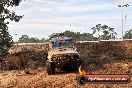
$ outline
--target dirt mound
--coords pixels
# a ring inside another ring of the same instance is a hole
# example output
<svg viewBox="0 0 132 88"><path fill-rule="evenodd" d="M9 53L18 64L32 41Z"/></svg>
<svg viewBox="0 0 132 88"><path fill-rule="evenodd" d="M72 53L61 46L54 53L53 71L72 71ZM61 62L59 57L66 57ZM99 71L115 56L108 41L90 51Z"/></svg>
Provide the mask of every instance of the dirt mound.
<svg viewBox="0 0 132 88"><path fill-rule="evenodd" d="M114 61L121 60L130 59L132 56L132 41L128 41L126 40L124 41L104 41L94 42L78 43L76 44L77 50L80 54L81 58L83 59L83 63L85 67L86 68L90 67L92 69L96 69L103 68L103 65L109 63L116 62Z"/></svg>
<svg viewBox="0 0 132 88"><path fill-rule="evenodd" d="M76 44L77 48L80 53L80 55L86 56L86 57L91 58L95 58L93 57L97 58L103 56L101 55L106 55L110 57L115 57L120 58L124 56L125 50L124 43L120 41L101 41L99 42L92 42L80 43ZM86 51L86 54L84 55L84 51Z"/></svg>
<svg viewBox="0 0 132 88"><path fill-rule="evenodd" d="M103 64L111 63L117 60L130 59L132 58L132 41L130 40L126 40L122 41L106 41L92 42L78 43L76 44L77 50L80 54L81 58L83 59L83 63L86 68L91 67L91 69L94 69L103 68ZM11 69L22 69L27 67L31 67L31 68L35 69L40 66L44 66L47 58L48 45L44 44L42 45L13 45L15 46L11 47L10 52L11 54L7 56L8 64L8 68Z"/></svg>
<svg viewBox="0 0 132 88"><path fill-rule="evenodd" d="M46 44L37 44L35 45L14 45L9 49L9 53L12 54L17 52L21 52L23 48L30 49L28 50L32 49L31 50L33 49L37 51L44 51L44 52L48 51L48 45Z"/></svg>
<svg viewBox="0 0 132 88"><path fill-rule="evenodd" d="M124 43L125 53L126 57L131 59L132 57L132 40L124 40L123 43Z"/></svg>
<svg viewBox="0 0 132 88"><path fill-rule="evenodd" d="M47 57L47 52L48 48L47 45L35 45L21 46L17 45L19 46L15 46L11 47L10 51L14 51L10 53L12 54L7 55L6 58L6 59L8 63L7 62L7 67L5 68L13 70L14 69L22 69L30 67L30 68L35 69L39 67L40 66L45 66L46 61Z"/></svg>

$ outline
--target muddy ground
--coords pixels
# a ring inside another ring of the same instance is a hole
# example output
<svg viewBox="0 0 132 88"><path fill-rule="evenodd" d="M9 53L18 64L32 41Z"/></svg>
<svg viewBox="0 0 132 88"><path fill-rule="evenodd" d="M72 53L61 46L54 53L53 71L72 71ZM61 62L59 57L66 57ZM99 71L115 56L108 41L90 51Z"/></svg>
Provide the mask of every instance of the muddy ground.
<svg viewBox="0 0 132 88"><path fill-rule="evenodd" d="M0 73L0 88L132 88L132 82L127 84L91 84L87 83L83 85L78 85L76 79L78 76L79 75L78 72L70 73L60 72L62 73L56 73L56 75L47 75L46 70L41 68L36 69L38 70L32 70L31 69L30 74L26 74L23 70L16 71L14 70L10 71L6 71L2 73ZM118 62L111 64L111 66L108 64L104 65L107 67L104 69L99 69L95 71L90 71L90 73L95 74L113 74L132 73L132 65L130 61L128 64L125 63L129 61L124 62L126 61L122 62L123 63Z"/></svg>
<svg viewBox="0 0 132 88"><path fill-rule="evenodd" d="M0 88L132 88L132 82L131 82L127 84L91 84L87 83L83 85L78 85L76 79L79 75L79 73L77 72L68 73L66 72L61 72L57 73L54 75L47 75L45 68L45 62L47 55L48 48L47 45L24 45L22 46L13 46L10 51L12 55L8 55L6 58L8 61L8 66L7 66L5 71L0 73ZM90 43L80 43L76 44L77 50L80 54L84 62L83 61L84 69L90 74L128 74L132 75L132 41L125 41L121 42L110 42Z"/></svg>

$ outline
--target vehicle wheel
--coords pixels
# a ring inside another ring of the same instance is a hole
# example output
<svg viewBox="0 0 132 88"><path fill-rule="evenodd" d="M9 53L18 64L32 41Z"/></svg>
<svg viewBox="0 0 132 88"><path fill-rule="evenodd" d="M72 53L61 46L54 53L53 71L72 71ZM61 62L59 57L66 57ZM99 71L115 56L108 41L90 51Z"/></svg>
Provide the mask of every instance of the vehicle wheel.
<svg viewBox="0 0 132 88"><path fill-rule="evenodd" d="M55 65L52 63L48 63L47 66L47 71L48 75L53 75L55 72Z"/></svg>
<svg viewBox="0 0 132 88"><path fill-rule="evenodd" d="M74 71L78 71L79 67L80 66L76 65L74 67Z"/></svg>
<svg viewBox="0 0 132 88"><path fill-rule="evenodd" d="M79 68L81 64L81 62L77 63L74 65L74 71L78 71Z"/></svg>
<svg viewBox="0 0 132 88"><path fill-rule="evenodd" d="M86 83L86 79L85 76L79 76L77 79L77 83L80 85L82 85Z"/></svg>

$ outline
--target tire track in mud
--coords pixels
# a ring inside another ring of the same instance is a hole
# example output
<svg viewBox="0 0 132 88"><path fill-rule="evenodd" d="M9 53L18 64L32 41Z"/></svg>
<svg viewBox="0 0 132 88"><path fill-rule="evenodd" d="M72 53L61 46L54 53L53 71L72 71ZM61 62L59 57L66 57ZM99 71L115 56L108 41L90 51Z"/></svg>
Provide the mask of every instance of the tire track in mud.
<svg viewBox="0 0 132 88"><path fill-rule="evenodd" d="M19 71L14 72L10 71L2 73L0 73L0 83L4 82L2 83L4 84L0 84L0 88L112 88L110 87L115 88L132 88L132 83L126 84L91 84L87 83L83 85L79 85L76 83L76 79L79 74L77 73L66 73L51 75L47 75L46 71L44 69L43 71L31 74L26 74L22 71L18 72Z"/></svg>

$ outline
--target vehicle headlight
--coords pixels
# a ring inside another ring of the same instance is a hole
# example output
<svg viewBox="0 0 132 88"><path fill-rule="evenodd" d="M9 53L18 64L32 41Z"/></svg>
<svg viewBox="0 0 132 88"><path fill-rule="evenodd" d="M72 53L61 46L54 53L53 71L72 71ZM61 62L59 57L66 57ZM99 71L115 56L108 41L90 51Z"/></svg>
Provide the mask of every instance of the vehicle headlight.
<svg viewBox="0 0 132 88"><path fill-rule="evenodd" d="M61 59L61 60L66 58L64 57L61 56L61 57L58 58Z"/></svg>
<svg viewBox="0 0 132 88"><path fill-rule="evenodd" d="M50 59L54 61L58 59L54 57Z"/></svg>
<svg viewBox="0 0 132 88"><path fill-rule="evenodd" d="M51 59L52 60L54 61L58 59L57 58L54 54Z"/></svg>

